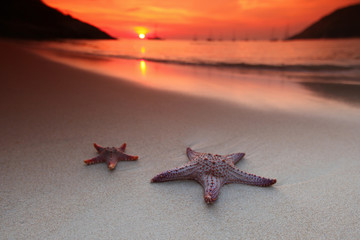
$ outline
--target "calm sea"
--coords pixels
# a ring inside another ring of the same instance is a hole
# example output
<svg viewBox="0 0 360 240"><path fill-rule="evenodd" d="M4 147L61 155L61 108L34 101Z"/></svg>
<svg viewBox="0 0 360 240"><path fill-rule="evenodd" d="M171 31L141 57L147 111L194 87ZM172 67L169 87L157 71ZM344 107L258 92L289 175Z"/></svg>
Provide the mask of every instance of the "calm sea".
<svg viewBox="0 0 360 240"><path fill-rule="evenodd" d="M105 57L117 59L123 59L144 60L148 62L157 62L171 64L213 67L232 70L280 71L285 72L313 73L317 75L330 75L334 77L348 78L354 80L360 80L360 39L338 40L317 40L295 41L214 41L210 42L204 41L183 41L167 40L163 41L135 40L121 40L91 41L74 40L61 42L49 42L41 46L70 53L84 54L88 56Z"/></svg>

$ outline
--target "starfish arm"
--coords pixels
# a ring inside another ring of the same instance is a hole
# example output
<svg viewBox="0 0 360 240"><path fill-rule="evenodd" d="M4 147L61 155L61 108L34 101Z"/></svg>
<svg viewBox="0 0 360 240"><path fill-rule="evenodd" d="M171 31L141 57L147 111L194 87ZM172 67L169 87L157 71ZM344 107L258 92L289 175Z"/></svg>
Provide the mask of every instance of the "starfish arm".
<svg viewBox="0 0 360 240"><path fill-rule="evenodd" d="M238 163L245 155L245 153L235 153L231 154L225 156L226 159L230 159L233 163L234 164Z"/></svg>
<svg viewBox="0 0 360 240"><path fill-rule="evenodd" d="M95 143L94 144L95 149L99 152L97 153L100 153L104 150L106 149L100 146Z"/></svg>
<svg viewBox="0 0 360 240"><path fill-rule="evenodd" d="M186 151L187 155L189 159L190 160L194 159L196 157L200 156L202 153L197 152L193 151L189 146Z"/></svg>
<svg viewBox="0 0 360 240"><path fill-rule="evenodd" d="M124 152L126 148L127 144L126 146L126 143L124 143L120 146L120 150Z"/></svg>
<svg viewBox="0 0 360 240"><path fill-rule="evenodd" d="M161 173L152 178L151 182L164 182L169 181L178 180L195 179L196 175L196 171L198 170L198 166L194 164L189 163L178 168L175 168Z"/></svg>
<svg viewBox="0 0 360 240"><path fill-rule="evenodd" d="M224 182L223 178L218 178L211 175L205 175L200 178L202 179L197 179L198 182L203 186L204 190L204 201L208 204L212 203L217 200L218 197L220 193L220 188L223 186Z"/></svg>
<svg viewBox="0 0 360 240"><path fill-rule="evenodd" d="M110 156L108 156L107 161L106 159L107 165L109 170L114 170L116 167L118 162L118 158L114 155L110 154Z"/></svg>
<svg viewBox="0 0 360 240"><path fill-rule="evenodd" d="M127 154L121 152L117 152L119 153L116 153L116 155L119 160L126 161L134 161L138 159L138 156L127 155Z"/></svg>
<svg viewBox="0 0 360 240"><path fill-rule="evenodd" d="M232 183L240 183L257 186L265 187L270 186L276 183L276 179L271 179L265 178L244 172L239 170L235 168L231 168L228 173L229 175L226 180L225 184Z"/></svg>
<svg viewBox="0 0 360 240"><path fill-rule="evenodd" d="M90 165L98 163L102 163L106 161L106 159L101 155L98 156L87 160L84 160L84 163L88 165Z"/></svg>

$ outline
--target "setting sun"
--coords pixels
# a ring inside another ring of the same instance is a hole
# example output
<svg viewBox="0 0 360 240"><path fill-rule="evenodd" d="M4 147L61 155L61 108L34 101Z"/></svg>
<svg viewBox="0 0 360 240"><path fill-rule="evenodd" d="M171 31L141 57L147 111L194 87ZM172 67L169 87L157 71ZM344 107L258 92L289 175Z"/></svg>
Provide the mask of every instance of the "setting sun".
<svg viewBox="0 0 360 240"><path fill-rule="evenodd" d="M145 39L146 35L149 31L148 28L141 26L137 26L135 27L134 28L135 32L137 33L139 38L141 39Z"/></svg>

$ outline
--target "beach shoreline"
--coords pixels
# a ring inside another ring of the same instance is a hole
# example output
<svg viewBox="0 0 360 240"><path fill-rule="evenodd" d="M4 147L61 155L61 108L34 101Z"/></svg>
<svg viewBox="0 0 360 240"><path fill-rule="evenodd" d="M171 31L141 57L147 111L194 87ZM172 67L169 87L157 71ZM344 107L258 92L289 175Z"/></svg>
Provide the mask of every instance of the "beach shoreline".
<svg viewBox="0 0 360 240"><path fill-rule="evenodd" d="M332 115L301 114L279 110L268 111L217 99L158 90L138 84L56 63L27 51L11 43L0 41L2 52L0 57L1 99L1 129L0 208L1 235L5 239L19 238L82 239L204 239L253 239L355 239L360 237L360 232L357 226L360 215L358 205L360 193L359 183L360 129L357 108L338 107ZM223 187L218 200L213 205L207 206L203 199L203 190L198 183L190 181L179 181L160 184L150 184L150 179L160 172L187 163L186 146L200 152L224 154L236 152L246 152L246 157L236 165L242 170L258 175L277 179L277 183L271 188L260 188L237 184L233 184ZM115 170L110 173L104 163L86 167L82 161L97 155L93 147L94 142L104 146L120 146L123 142L127 143L127 154L140 156L137 162L120 162ZM355 91L348 93L356 95Z"/></svg>
<svg viewBox="0 0 360 240"><path fill-rule="evenodd" d="M221 64L212 66L204 65L187 65L164 61L160 62L137 58L133 59L126 56L116 55L116 50L111 50L115 55L107 53L98 53L96 46L100 47L103 42L97 43L78 41L63 43L52 42L48 43L33 42L28 46L29 50L50 60L87 71L136 84L141 87L184 95L209 99L261 111L273 111L312 116L316 115L327 118L343 118L347 119L349 114L360 117L358 109L359 103L358 92L360 84L358 80L358 72L355 70L343 72L325 65L309 64L309 69L325 68L328 70L301 70L302 65L293 65L300 69L295 71L282 69L283 65L273 65L274 69L268 69L260 64L258 69L237 67L221 67ZM141 44L136 41L124 42L120 41L111 45L114 48L128 44L134 48L143 51L147 49L152 53L152 49L160 46ZM176 44L183 47L188 45L187 41L179 42L174 41L169 46ZM240 43L233 48L246 47ZM78 46L93 46L89 48L83 48Z"/></svg>

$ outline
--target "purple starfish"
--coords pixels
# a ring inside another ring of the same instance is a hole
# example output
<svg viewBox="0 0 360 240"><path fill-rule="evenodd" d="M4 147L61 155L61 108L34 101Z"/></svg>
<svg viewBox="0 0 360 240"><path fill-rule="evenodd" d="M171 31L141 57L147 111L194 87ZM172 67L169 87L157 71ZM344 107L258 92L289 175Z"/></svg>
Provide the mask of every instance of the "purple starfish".
<svg viewBox="0 0 360 240"><path fill-rule="evenodd" d="M95 143L94 142L94 146L97 151L98 151L99 155L98 156L91 159L85 160L84 159L85 164L89 165L106 162L109 169L111 170L115 169L116 166L118 161L134 161L138 159L138 156L134 156L128 155L124 153L126 147L126 143L123 144L120 148L112 147L107 147L105 148L100 146Z"/></svg>
<svg viewBox="0 0 360 240"><path fill-rule="evenodd" d="M276 179L269 179L246 173L236 168L234 164L240 161L245 155L245 153L235 153L227 155L215 155L208 153L202 153L196 152L189 148L187 148L187 155L190 161L190 162L178 168L166 171L154 177L150 182L162 182L176 180L194 180L200 183L204 189L204 199L206 203L213 203L217 198L220 192L220 188L225 184L234 183L240 183L264 187L272 185L276 183Z"/></svg>

